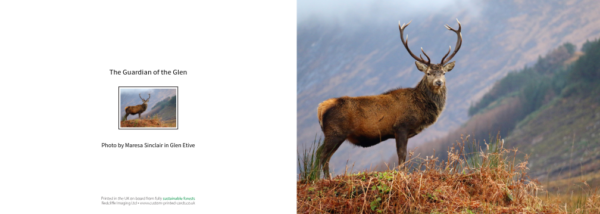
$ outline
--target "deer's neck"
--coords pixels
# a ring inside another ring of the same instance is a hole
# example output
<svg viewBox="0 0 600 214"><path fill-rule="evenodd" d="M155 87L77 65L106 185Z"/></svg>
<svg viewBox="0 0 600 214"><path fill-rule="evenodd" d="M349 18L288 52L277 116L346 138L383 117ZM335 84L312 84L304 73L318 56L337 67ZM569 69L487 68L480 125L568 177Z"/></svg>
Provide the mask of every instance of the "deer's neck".
<svg viewBox="0 0 600 214"><path fill-rule="evenodd" d="M147 109L147 104L145 103L141 105L142 109L145 110Z"/></svg>
<svg viewBox="0 0 600 214"><path fill-rule="evenodd" d="M427 76L426 77L425 75L416 87L417 91L421 93L425 99L423 101L426 106L431 106L432 110L436 110L435 111L439 117L445 106L446 98L446 87L444 83L444 85L438 92L431 90L427 83Z"/></svg>

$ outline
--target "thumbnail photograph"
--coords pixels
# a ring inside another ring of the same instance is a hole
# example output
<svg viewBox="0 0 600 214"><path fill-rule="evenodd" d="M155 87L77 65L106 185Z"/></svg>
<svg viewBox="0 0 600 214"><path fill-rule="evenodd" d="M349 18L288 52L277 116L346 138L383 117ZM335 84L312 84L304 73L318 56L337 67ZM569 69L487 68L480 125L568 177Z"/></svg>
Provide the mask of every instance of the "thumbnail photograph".
<svg viewBox="0 0 600 214"><path fill-rule="evenodd" d="M169 130L178 129L177 121L178 119L178 86L155 86L151 87L141 86L119 86L119 101L118 103L119 109L118 113L119 117L119 130L133 129L134 130L155 129L162 130L160 129Z"/></svg>

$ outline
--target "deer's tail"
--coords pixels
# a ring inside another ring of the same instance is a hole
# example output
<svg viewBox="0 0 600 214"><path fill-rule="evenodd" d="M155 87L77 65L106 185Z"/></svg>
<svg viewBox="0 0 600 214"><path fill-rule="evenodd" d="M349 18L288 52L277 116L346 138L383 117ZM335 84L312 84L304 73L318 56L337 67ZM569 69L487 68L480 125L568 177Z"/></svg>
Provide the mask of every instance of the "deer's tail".
<svg viewBox="0 0 600 214"><path fill-rule="evenodd" d="M322 102L318 105L317 111L319 123L322 129L323 129L323 116L326 111L332 107L335 106L336 102L337 99L333 98L334 99L329 99Z"/></svg>

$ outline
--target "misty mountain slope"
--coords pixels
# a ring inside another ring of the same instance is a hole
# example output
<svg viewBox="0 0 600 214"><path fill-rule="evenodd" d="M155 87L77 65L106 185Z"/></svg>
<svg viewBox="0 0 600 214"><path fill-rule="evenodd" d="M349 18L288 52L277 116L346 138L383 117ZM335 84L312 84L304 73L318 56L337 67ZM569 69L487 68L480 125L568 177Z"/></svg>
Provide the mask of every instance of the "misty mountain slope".
<svg viewBox="0 0 600 214"><path fill-rule="evenodd" d="M151 118L155 116L155 115L161 118L163 121L176 119L177 114L176 116L177 111L176 106L176 101L177 97L175 96L171 96L173 97L168 97L155 104L155 105L148 109L146 116L150 117Z"/></svg>
<svg viewBox="0 0 600 214"><path fill-rule="evenodd" d="M596 173L600 168L600 151L598 147L600 143L600 98L600 85L598 84L600 76L600 40L585 43L582 49L583 53L566 71L564 86L559 96L538 109L519 122L514 131L507 138L507 145L517 147L523 152L520 156L530 154L529 165L532 177L545 180L554 180ZM537 97L543 98L550 97L555 93L551 91L544 93L539 93L539 91L546 91L543 86L539 88ZM600 180L596 180L589 185L600 186Z"/></svg>
<svg viewBox="0 0 600 214"><path fill-rule="evenodd" d="M566 178L600 171L600 150L598 146L600 142L600 111L599 98L595 97L586 99L576 98L568 98L562 99L542 110L525 123L517 128L514 133L506 138L507 146L518 147L521 154L519 158L523 158L523 154L530 154L529 160L530 176L540 180L553 180ZM600 180L594 184L600 186Z"/></svg>
<svg viewBox="0 0 600 214"><path fill-rule="evenodd" d="M408 16L399 9L396 15L384 15L389 13L373 13L373 19L364 18L357 21L331 21L317 18L309 19L298 24L297 64L298 72L297 107L298 139L298 149L303 149L305 144L311 143L316 134L322 135L316 115L317 104L332 97L374 95L399 87L414 87L423 74L415 68L414 62L400 42L397 21L407 22L413 20L405 32L408 36L410 49L417 54L421 46L436 64L446 52L449 45L454 48L457 36L444 28L444 23L457 28L455 18L459 18L462 24L463 45L454 59L457 63L453 71L446 75L448 92L447 106L437 123L409 141L409 148L423 142L444 136L450 130L457 128L468 119L467 110L471 103L481 98L495 81L505 76L509 71L519 69L565 42L570 42L580 47L585 40L600 37L600 1L513 1L509 2L488 2L478 5L480 12L474 14L467 9L451 12ZM395 146L392 139L370 148L354 148L348 143L344 143L332 158L331 165L338 173L342 171L347 161L357 169L363 169L395 154Z"/></svg>

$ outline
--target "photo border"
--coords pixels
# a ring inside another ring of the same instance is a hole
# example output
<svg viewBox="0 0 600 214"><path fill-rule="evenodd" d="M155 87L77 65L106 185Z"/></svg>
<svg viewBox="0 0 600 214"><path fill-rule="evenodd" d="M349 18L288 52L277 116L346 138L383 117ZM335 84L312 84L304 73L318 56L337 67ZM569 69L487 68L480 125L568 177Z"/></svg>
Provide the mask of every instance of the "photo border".
<svg viewBox="0 0 600 214"><path fill-rule="evenodd" d="M118 113L117 112L118 119L118 130L178 130L179 126L179 91L178 86L118 86L118 109L117 107ZM148 88L157 89L155 88L171 89L175 88L176 90L176 96L177 98L176 103L176 127L173 128L171 127L160 128L156 127L135 127L129 128L120 126L121 122L120 112L121 106L121 96L120 92L121 88Z"/></svg>

